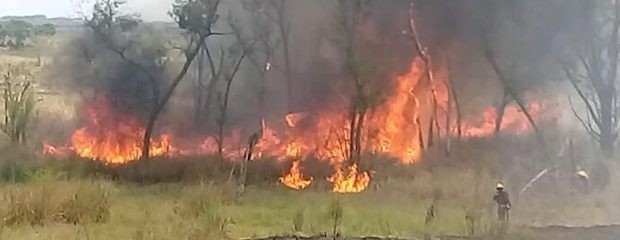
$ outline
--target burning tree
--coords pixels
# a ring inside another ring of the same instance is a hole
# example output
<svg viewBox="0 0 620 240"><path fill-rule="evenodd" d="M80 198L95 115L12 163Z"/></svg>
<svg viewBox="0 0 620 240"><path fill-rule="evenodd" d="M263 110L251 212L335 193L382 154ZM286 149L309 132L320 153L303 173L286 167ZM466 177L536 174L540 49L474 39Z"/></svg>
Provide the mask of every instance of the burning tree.
<svg viewBox="0 0 620 240"><path fill-rule="evenodd" d="M339 1L338 23L338 31L340 39L337 42L343 51L344 65L345 70L350 76L354 85L354 92L349 104L348 153L348 158L351 164L357 164L361 161L362 147L362 138L364 123L367 114L369 110L375 103L376 99L368 88L369 83L374 80L375 74L373 74L376 65L370 62L372 58L370 51L361 50L370 48L364 40L359 31L360 25L364 20L364 1Z"/></svg>
<svg viewBox="0 0 620 240"><path fill-rule="evenodd" d="M559 61L568 79L578 94L579 98L586 108L586 116L581 115L573 108L573 113L592 138L599 143L601 149L607 156L611 156L615 148L619 130L620 121L619 117L620 107L617 90L618 81L617 77L619 58L619 48L618 44L620 28L620 4L616 1L583 1L579 18L582 30L576 38L576 46L569 46L569 50L573 53L576 63L572 63L565 61Z"/></svg>
<svg viewBox="0 0 620 240"><path fill-rule="evenodd" d="M188 72L192 63L204 45L207 38L214 35L222 35L222 33L212 31L212 26L219 20L218 9L221 0L177 0L171 13L179 27L185 31L188 42L182 51L185 56L185 61L181 69L164 91L160 92L161 87L151 70L141 63L132 59L130 55L133 45L132 41L122 38L123 34L118 34L137 25L137 21L128 20L126 16L119 16L118 8L126 1L118 0L103 0L94 4L92 16L86 19L86 24L110 51L114 52L119 57L142 72L150 82L152 91L152 104L145 131L142 145L141 158L146 159L150 158L151 138L156 122L178 85ZM121 36L120 42L117 37Z"/></svg>

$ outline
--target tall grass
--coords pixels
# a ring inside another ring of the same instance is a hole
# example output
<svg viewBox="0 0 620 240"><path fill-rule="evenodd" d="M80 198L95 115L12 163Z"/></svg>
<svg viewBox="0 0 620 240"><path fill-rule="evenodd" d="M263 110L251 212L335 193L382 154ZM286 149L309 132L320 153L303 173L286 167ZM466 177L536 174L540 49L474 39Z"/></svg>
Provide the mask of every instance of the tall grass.
<svg viewBox="0 0 620 240"><path fill-rule="evenodd" d="M18 185L7 187L0 192L0 216L2 216L2 224L12 226L21 225L42 226L49 223L71 223L75 224L92 223L103 223L109 220L113 188L107 183L96 181L82 181L70 182L56 179L63 175L61 174L43 170L31 174L27 185Z"/></svg>
<svg viewBox="0 0 620 240"><path fill-rule="evenodd" d="M229 225L232 223L230 218L226 216L224 210L225 206L233 203L234 197L234 193L223 188L215 186L211 183L202 183L197 187L188 187L183 190L180 197L176 200L173 208L173 212L182 219L187 227L188 239L192 240L209 239L229 239Z"/></svg>

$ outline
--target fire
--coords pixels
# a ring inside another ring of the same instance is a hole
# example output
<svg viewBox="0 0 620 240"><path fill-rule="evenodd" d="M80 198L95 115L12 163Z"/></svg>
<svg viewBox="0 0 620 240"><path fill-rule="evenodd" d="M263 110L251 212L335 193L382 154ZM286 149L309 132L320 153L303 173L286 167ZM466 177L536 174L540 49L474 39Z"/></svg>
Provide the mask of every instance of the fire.
<svg viewBox="0 0 620 240"><path fill-rule="evenodd" d="M395 85L395 90L391 96L387 99L383 105L376 110L375 115L377 116L371 124L371 128L377 129L376 141L371 143L370 147L373 152L387 154L399 159L404 163L412 163L421 157L421 151L417 137L419 128L413 117L418 110L419 101L413 93L414 89L418 84L418 81L423 73L423 65L421 60L417 59L412 63L410 71L406 74L397 78Z"/></svg>
<svg viewBox="0 0 620 240"><path fill-rule="evenodd" d="M510 105L505 108L500 129L502 132L517 135L529 132L531 128L530 124L522 111L516 106ZM466 137L484 137L492 135L495 133L495 123L497 116L497 110L493 107L487 107L483 112L483 121L477 125L472 123L465 123L463 126L463 135ZM533 116L534 121L549 120L551 114L544 114L546 110L549 111L551 104L546 102L533 102L527 105L528 112Z"/></svg>
<svg viewBox="0 0 620 240"><path fill-rule="evenodd" d="M357 163L349 165L350 127L346 106L334 104L316 112L301 112L288 114L279 121L261 121L260 137L253 150L253 159L264 157L274 157L282 161L295 160L289 172L278 180L285 186L300 190L311 184L313 178L304 175L299 163L311 156L317 159L328 161L334 169L334 174L328 179L333 185L333 191L340 193L360 192L368 187L370 180L370 173L361 170ZM424 141L428 140L429 118L434 111L442 127L448 118L446 114L454 114L448 105L449 92L442 79L447 75L438 69L433 73L435 81L431 83L425 77L424 65L420 59L415 59L411 64L408 72L393 79L391 91L387 92L387 97L379 104L368 110L362 131L361 138L364 153L383 155L396 159L403 164L410 164L420 159L424 153ZM145 129L136 116L114 112L105 96L100 96L95 101L86 103L84 126L74 131L69 148L63 149L49 145L44 145L44 153L58 155L64 152L72 152L81 157L103 161L109 164L123 164L140 158L142 140ZM152 156L201 155L219 154L217 137L207 136L200 141L188 143L189 147L182 147L173 142L172 136L164 134L152 140L150 151ZM495 134L495 120L497 115L495 107L486 107L478 114L469 114L480 119L462 118L462 137L468 138L489 136ZM517 107L510 105L505 108L501 131L510 134L522 134L530 131L531 127L521 111ZM230 159L241 159L246 146L239 128L224 137L222 149L223 156ZM528 105L528 110L537 122L549 119L549 105L544 102L533 102ZM447 134L457 135L455 129L456 117L450 117L452 129L436 129L442 138ZM435 109L430 99L432 95L436 96L437 103ZM266 67L267 71L272 65L268 62Z"/></svg>
<svg viewBox="0 0 620 240"><path fill-rule="evenodd" d="M72 136L70 149L78 156L85 158L101 160L108 164L123 164L140 158L142 154L142 142L145 130L135 116L119 114L113 111L108 100L105 96L99 95L94 101L87 103L84 110L85 118L85 126L75 131ZM150 152L151 156L162 156L167 154L170 150L171 144L171 138L167 135L163 135L158 139L151 140Z"/></svg>
<svg viewBox="0 0 620 240"><path fill-rule="evenodd" d="M284 176L279 178L279 181L285 186L294 189L298 190L302 190L309 186L312 183L313 179L312 177L308 178L307 179L301 171L300 166L300 161L294 161L290 170L289 173Z"/></svg>
<svg viewBox="0 0 620 240"><path fill-rule="evenodd" d="M345 170L341 168L336 168L336 172L327 180L333 184L332 191L338 193L357 193L365 190L368 186L370 182L370 174L366 171L362 172L358 172L358 165L354 163Z"/></svg>

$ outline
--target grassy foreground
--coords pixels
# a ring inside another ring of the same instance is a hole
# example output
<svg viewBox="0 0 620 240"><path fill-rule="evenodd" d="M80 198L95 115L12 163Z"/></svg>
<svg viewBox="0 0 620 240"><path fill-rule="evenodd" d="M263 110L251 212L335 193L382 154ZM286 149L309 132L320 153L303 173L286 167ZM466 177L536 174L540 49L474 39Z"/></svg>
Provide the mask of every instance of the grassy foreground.
<svg viewBox="0 0 620 240"><path fill-rule="evenodd" d="M437 196L445 194L431 188L419 189L415 191L394 188L403 184L387 185L380 188L375 187L359 194L334 194L326 190L326 183L319 181L311 189L303 191L290 190L276 184L268 185L250 186L242 196L236 196L234 187L228 184L200 183L183 184L179 183L144 185L123 184L102 180L61 180L54 171L40 170L23 183L9 183L0 187L0 209L4 220L1 226L1 239L212 239L237 239L245 237L263 236L292 233L303 234L333 233L335 227L340 234L354 236L373 235L411 237L429 233L435 235L461 235L466 234L465 207L450 199L442 200ZM427 212L432 203L434 217L428 218ZM407 188L415 187L415 180Z"/></svg>
<svg viewBox="0 0 620 240"><path fill-rule="evenodd" d="M390 165L384 160L367 159L366 164L376 171L371 185L366 191L356 194L333 194L324 176L329 173L329 166L309 164L304 166L316 179L309 188L303 191L290 190L276 183L279 175L289 167L262 159L250 166L249 187L240 196L236 186L228 181L232 162L212 159L173 159L150 162L150 169L156 177L150 184L144 185L131 180L141 165L132 166L122 169L101 169L94 162L78 159L41 159L27 155L14 155L10 152L1 156L7 158L0 168L0 239L72 239L105 240L111 239L156 240L240 239L248 237L291 234L315 235L324 233L330 235L335 231L344 236L395 236L407 238L431 236L474 234L485 239L496 239L495 206L491 199L496 181L501 178L483 167L489 165L465 160L466 154L460 154L457 161L429 161L414 165ZM537 239L519 237L528 232L525 226L557 224L578 225L606 224L620 222L620 206L616 203L619 192L617 179L613 178L609 187L584 194L572 191L570 187L554 182L554 178L546 178L521 197L518 190L530 179L530 174L505 175L514 176L505 178L514 204L511 216L511 235L517 235L516 239ZM510 170L520 173L519 165L513 164Z"/></svg>

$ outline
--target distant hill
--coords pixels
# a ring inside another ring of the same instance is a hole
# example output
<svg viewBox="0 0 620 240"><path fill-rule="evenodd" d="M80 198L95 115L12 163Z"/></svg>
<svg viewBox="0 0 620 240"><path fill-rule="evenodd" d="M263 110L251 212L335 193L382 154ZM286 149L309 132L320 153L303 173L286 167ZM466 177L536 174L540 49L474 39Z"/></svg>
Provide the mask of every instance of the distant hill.
<svg viewBox="0 0 620 240"><path fill-rule="evenodd" d="M72 28L81 26L83 22L81 18L68 18L64 17L52 18L48 18L44 15L34 15L30 16L8 16L0 17L0 22L6 22L16 20L22 21L30 23L34 25L53 24L57 28Z"/></svg>

